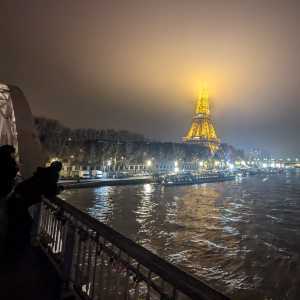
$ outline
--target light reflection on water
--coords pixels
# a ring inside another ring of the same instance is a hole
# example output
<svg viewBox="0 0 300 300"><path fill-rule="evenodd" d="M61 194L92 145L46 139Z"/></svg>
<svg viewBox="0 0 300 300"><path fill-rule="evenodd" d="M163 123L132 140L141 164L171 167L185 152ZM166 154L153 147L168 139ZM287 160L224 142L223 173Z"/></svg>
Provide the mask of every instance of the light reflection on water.
<svg viewBox="0 0 300 300"><path fill-rule="evenodd" d="M65 191L63 196L67 201L83 210L154 252L198 277L235 299L300 299L300 177L297 173L278 176L252 177L233 182L189 186L165 187L149 184L133 186L106 187Z"/></svg>

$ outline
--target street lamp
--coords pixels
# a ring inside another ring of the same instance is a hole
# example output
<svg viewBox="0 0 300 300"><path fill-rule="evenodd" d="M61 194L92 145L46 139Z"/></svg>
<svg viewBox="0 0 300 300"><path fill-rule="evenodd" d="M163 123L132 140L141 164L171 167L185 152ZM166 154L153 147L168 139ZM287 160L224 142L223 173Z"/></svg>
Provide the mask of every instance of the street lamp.
<svg viewBox="0 0 300 300"><path fill-rule="evenodd" d="M178 161L176 161L178 160L174 161L174 167L175 165L174 169L174 172L177 173L179 172Z"/></svg>
<svg viewBox="0 0 300 300"><path fill-rule="evenodd" d="M228 167L231 172L234 168L234 164L233 164L229 162L227 162Z"/></svg>

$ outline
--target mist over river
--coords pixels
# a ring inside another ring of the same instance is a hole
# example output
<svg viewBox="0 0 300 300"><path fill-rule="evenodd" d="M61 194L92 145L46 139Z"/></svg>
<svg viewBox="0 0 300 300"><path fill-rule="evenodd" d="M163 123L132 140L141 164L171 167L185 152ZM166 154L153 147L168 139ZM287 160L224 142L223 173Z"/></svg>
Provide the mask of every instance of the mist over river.
<svg viewBox="0 0 300 300"><path fill-rule="evenodd" d="M204 281L234 299L300 299L300 174L291 171L286 174L248 177L229 182L184 186L168 187L152 184L67 190L63 192L62 198L99 220L109 225L126 236L134 240L148 249Z"/></svg>

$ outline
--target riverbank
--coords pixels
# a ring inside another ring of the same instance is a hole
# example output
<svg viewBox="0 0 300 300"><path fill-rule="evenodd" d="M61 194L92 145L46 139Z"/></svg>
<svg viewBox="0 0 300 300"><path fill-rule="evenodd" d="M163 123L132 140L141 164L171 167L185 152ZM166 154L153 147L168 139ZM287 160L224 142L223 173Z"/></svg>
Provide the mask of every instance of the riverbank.
<svg viewBox="0 0 300 300"><path fill-rule="evenodd" d="M74 180L63 180L59 181L59 185L63 186L65 190L66 189L88 188L98 187L103 186L112 186L125 185L129 185L142 184L155 182L154 181L152 176L142 176L140 177L131 177L127 178L111 179L113 178L105 179L81 179L80 181Z"/></svg>

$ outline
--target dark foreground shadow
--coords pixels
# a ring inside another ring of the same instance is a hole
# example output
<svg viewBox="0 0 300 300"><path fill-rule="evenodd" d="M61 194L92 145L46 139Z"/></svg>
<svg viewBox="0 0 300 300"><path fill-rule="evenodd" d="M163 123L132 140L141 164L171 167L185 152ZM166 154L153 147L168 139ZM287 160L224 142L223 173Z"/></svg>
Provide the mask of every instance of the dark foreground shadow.
<svg viewBox="0 0 300 300"><path fill-rule="evenodd" d="M7 300L23 299L38 300L48 300L59 299L60 294L61 282L56 271L45 255L39 248L31 247L27 247L22 256L21 255L17 261L2 261L0 271L0 299Z"/></svg>

